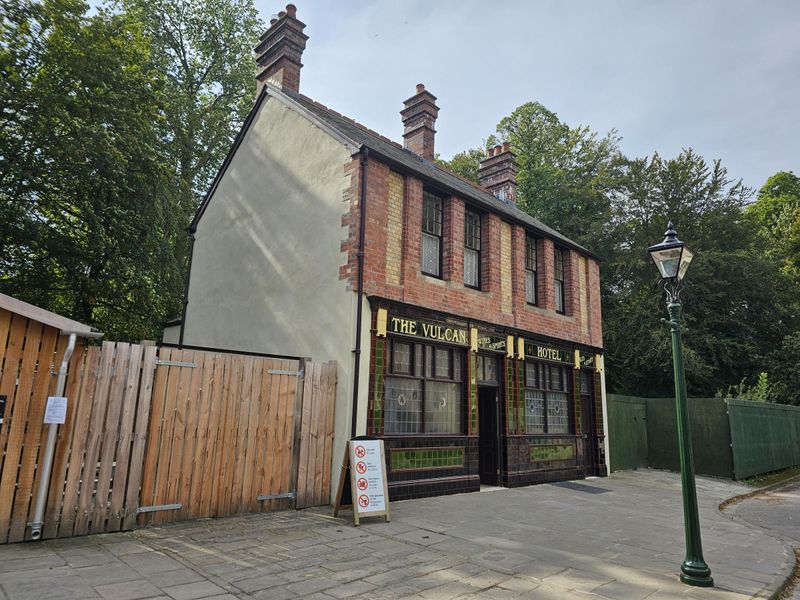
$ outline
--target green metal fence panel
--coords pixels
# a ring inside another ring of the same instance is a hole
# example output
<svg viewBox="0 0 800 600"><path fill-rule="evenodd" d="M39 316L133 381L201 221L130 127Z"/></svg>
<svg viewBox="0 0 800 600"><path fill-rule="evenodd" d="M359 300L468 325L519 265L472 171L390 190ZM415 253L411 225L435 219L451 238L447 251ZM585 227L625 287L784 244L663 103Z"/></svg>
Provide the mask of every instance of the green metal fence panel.
<svg viewBox="0 0 800 600"><path fill-rule="evenodd" d="M725 403L721 398L690 398L688 403L695 474L733 478L733 460L730 449L731 437L729 422ZM649 462L651 467L676 471L680 470L676 423L676 406L674 398L647 398L647 433Z"/></svg>
<svg viewBox="0 0 800 600"><path fill-rule="evenodd" d="M734 478L740 479L793 466L800 465L800 407L764 403L732 399L726 399L731 436Z"/></svg>
<svg viewBox="0 0 800 600"><path fill-rule="evenodd" d="M608 394L608 409L610 465L612 471L640 468L648 466L646 414L647 407L645 399Z"/></svg>

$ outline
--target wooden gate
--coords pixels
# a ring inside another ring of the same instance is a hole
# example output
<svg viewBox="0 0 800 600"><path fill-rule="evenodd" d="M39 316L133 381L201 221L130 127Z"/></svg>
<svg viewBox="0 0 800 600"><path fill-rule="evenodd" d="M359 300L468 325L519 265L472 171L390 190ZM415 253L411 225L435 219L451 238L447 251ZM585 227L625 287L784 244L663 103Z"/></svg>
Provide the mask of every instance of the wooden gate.
<svg viewBox="0 0 800 600"><path fill-rule="evenodd" d="M134 344L106 342L100 347L77 347L70 361L65 395L68 399L67 422L59 427L41 537L48 538L125 530L141 524L327 503L330 493L330 473L336 364L167 348ZM54 393L56 373L67 342L56 329L0 308L0 395L6 398L5 417L0 426L0 543L29 539L29 523L38 486L37 469L47 432L41 422L48 395Z"/></svg>

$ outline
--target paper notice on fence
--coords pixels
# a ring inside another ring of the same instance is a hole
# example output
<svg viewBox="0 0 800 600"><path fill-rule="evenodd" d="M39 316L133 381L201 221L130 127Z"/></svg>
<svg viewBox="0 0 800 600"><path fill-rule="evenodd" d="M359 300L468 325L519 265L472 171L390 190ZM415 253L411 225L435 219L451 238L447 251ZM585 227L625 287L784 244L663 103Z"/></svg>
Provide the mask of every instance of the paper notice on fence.
<svg viewBox="0 0 800 600"><path fill-rule="evenodd" d="M385 482L385 476L381 451L381 442L377 440L351 441L351 453L350 460L354 478L355 488L352 493L359 515L368 515L369 513L386 511Z"/></svg>
<svg viewBox="0 0 800 600"><path fill-rule="evenodd" d="M64 424L65 422L67 406L67 397L49 396L47 403L44 418L44 424Z"/></svg>

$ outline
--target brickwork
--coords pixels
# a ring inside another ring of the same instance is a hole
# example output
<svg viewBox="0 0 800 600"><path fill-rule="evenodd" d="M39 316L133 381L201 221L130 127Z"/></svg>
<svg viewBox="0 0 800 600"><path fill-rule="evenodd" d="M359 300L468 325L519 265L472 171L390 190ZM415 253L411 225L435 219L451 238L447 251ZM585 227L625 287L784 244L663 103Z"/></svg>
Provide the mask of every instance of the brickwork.
<svg viewBox="0 0 800 600"><path fill-rule="evenodd" d="M393 285L401 285L401 280L403 221L403 202L405 186L403 176L395 172L390 172L388 188L388 208L386 262L386 283Z"/></svg>
<svg viewBox="0 0 800 600"><path fill-rule="evenodd" d="M441 279L421 274L421 237L423 181L409 175L404 177L400 261L397 265L396 229L397 209L389 206L398 197L397 186L400 176L377 159L369 158L366 208L367 220L364 293L429 309L448 313L572 342L602 347L599 263L590 257L580 257L572 249L565 252L565 282L566 316L555 313L554 276L554 245L552 240L540 236L537 243L539 294L538 306L526 305L524 290L525 228L517 224L509 224L493 213L485 214L482 221L481 290L475 290L463 285L464 199L444 196L443 274ZM343 225L349 225L347 238L343 240L343 248L348 250L348 263L342 267L341 276L354 288L357 271L358 212L359 176L353 176L353 184L344 196L351 213L343 218ZM581 295L580 264L585 264L585 295ZM581 297L586 298L585 320L581 316ZM357 158L346 167L349 172L359 167Z"/></svg>
<svg viewBox="0 0 800 600"><path fill-rule="evenodd" d="M580 256L578 259L578 285L579 307L579 313L582 335L588 337L589 333L588 305L587 290L587 284L586 261L585 257Z"/></svg>
<svg viewBox="0 0 800 600"><path fill-rule="evenodd" d="M512 247L511 224L502 221L501 226L500 254L499 258L500 268L500 289L501 311L507 313L512 312Z"/></svg>

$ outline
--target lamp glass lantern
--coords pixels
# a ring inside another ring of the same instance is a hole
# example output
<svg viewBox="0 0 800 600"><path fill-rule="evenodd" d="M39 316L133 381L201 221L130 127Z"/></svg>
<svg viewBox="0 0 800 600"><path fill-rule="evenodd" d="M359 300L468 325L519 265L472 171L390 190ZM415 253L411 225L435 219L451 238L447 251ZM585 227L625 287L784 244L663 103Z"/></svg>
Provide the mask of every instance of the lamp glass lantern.
<svg viewBox="0 0 800 600"><path fill-rule="evenodd" d="M677 233L674 229L672 222L669 222L664 240L660 243L649 247L648 251L661 275L662 279L680 282L683 278L693 257L693 253L687 248L685 243L678 239Z"/></svg>

